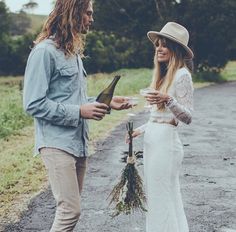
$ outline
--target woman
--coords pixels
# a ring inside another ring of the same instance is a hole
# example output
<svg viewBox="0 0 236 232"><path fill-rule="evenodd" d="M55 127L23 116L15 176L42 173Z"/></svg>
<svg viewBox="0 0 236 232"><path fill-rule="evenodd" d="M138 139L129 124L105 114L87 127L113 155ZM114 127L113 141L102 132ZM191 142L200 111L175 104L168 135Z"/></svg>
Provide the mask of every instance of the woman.
<svg viewBox="0 0 236 232"><path fill-rule="evenodd" d="M153 79L151 85L152 91L146 95L147 101L152 105L150 119L148 123L134 130L133 137L137 136L144 133L144 170L147 200L146 232L187 232L189 231L187 222L183 207L180 190L179 181L179 174L183 157L183 148L178 135L177 126L180 122L190 125L192 117L191 113L193 106L193 91L190 62L193 57L193 53L188 46L189 35L187 30L182 26L173 22L169 22L164 26L160 32L151 31L147 34L149 38L155 46L154 67Z"/></svg>

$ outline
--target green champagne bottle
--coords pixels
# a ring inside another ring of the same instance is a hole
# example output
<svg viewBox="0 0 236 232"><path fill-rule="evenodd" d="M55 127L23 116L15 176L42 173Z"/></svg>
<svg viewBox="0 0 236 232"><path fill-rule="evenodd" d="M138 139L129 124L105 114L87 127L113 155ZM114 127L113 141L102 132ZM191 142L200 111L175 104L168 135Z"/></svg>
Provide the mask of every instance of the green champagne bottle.
<svg viewBox="0 0 236 232"><path fill-rule="evenodd" d="M98 96L96 100L97 102L102 103L103 103L109 106L113 96L116 85L119 80L121 76L117 75L118 76L115 76L113 80L108 87L103 90ZM110 112L110 108L108 112L109 114Z"/></svg>

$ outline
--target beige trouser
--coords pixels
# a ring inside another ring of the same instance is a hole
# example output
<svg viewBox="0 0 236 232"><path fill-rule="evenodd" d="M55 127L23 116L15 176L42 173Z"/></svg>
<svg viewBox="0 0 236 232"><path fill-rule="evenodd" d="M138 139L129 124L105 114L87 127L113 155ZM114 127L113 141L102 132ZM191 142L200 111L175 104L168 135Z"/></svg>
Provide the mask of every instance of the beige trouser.
<svg viewBox="0 0 236 232"><path fill-rule="evenodd" d="M48 172L49 180L51 186L52 192L56 201L56 213L54 221L50 232L72 232L79 218L80 214L80 196L82 189L84 177L85 174L87 161L85 157L78 158L61 150L53 148L42 148L40 151L41 156Z"/></svg>

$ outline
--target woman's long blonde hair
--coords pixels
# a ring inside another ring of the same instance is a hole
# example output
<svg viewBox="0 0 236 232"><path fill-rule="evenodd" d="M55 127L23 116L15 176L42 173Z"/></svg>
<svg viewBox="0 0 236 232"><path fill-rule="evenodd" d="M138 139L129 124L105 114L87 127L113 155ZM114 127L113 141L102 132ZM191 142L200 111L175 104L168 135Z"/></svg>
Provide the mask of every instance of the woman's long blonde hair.
<svg viewBox="0 0 236 232"><path fill-rule="evenodd" d="M83 14L87 9L91 0L56 0L55 6L53 10L50 14L43 27L41 32L35 40L35 44L37 44L43 40L51 37L56 44L58 49L64 50L64 54L68 56L78 54L83 55L84 47L84 37L81 32L82 32L84 26L83 23Z"/></svg>
<svg viewBox="0 0 236 232"><path fill-rule="evenodd" d="M185 67L191 72L193 69L193 65L192 60L186 59L186 52L182 46L177 43L165 38L160 38L159 37L155 43L155 44L160 42L160 41L166 45L166 46L170 51L171 55L168 63L159 63L157 59L157 53L155 50L153 76L152 81L150 87L154 89L158 90L162 93L166 94L173 81L174 78L177 70L183 67ZM160 105L162 106L158 106L159 110L164 108L164 104Z"/></svg>

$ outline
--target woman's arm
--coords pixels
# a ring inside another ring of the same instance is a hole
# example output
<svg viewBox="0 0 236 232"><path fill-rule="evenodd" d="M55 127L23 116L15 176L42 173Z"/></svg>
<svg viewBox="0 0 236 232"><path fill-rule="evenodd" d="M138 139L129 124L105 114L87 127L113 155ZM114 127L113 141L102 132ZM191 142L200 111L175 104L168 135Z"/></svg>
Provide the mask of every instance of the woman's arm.
<svg viewBox="0 0 236 232"><path fill-rule="evenodd" d="M168 107L178 120L179 120L184 123L189 124L190 124L192 120L193 102L193 86L191 76L190 74L185 74L180 76L179 76L175 84L176 98L172 97L170 97L166 104L166 107Z"/></svg>
<svg viewBox="0 0 236 232"><path fill-rule="evenodd" d="M134 130L132 134L133 139L134 138L138 136L139 136L145 132L146 126L148 124L144 124L139 127L135 129ZM126 139L125 137L126 143L129 143L129 137L127 133L126 135Z"/></svg>

